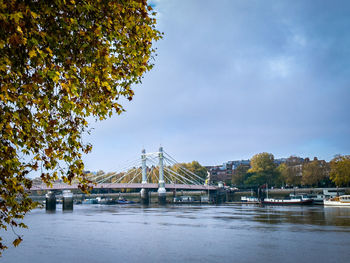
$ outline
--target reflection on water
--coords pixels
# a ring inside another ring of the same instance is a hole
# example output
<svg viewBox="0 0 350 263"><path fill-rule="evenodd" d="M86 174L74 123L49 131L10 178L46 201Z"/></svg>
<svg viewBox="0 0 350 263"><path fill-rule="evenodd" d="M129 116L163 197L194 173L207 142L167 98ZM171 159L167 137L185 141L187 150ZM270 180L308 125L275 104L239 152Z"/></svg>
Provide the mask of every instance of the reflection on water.
<svg viewBox="0 0 350 263"><path fill-rule="evenodd" d="M350 208L346 207L326 207L312 206L308 207L304 206L295 206L293 207L282 207L278 208L274 207L265 207L257 213L254 218L256 221L268 223L272 224L285 223L297 224L320 225L348 226L350 226Z"/></svg>
<svg viewBox="0 0 350 263"><path fill-rule="evenodd" d="M350 254L350 207L296 206L257 206L251 205L195 206L183 205L160 207L144 207L137 205L124 206L120 205L107 206L99 205L76 205L73 212L67 213L58 210L54 213L47 213L43 210L35 210L26 219L30 230L23 230L24 238L23 244L17 249L11 248L5 252L1 262L137 262L257 262L348 262ZM9 231L5 235L7 240L14 237Z"/></svg>
<svg viewBox="0 0 350 263"><path fill-rule="evenodd" d="M324 211L325 220L328 224L332 224L337 226L341 226L348 227L350 224L350 207L325 207L323 211Z"/></svg>

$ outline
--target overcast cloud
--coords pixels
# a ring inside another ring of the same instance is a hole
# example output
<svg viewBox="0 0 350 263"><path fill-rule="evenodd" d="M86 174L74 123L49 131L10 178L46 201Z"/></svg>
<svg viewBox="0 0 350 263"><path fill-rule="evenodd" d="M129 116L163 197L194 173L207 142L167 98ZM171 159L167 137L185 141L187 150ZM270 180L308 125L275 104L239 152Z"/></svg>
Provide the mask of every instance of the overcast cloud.
<svg viewBox="0 0 350 263"><path fill-rule="evenodd" d="M329 160L336 154L349 154L350 137L350 88L350 5L349 1L204 1L151 1L158 14L158 27L164 34L164 39L156 43L158 49L154 69L146 74L142 84L134 88L136 94L133 101L124 103L127 113L93 125L95 128L90 136L85 136L85 140L94 144L93 152L85 158L87 170L115 171L124 162L138 158L143 147L149 152L156 151L161 144L167 152L181 162L197 160L204 165L218 164L231 160L251 158L254 154L266 151L274 154L276 158L297 155L303 157L317 157Z"/></svg>

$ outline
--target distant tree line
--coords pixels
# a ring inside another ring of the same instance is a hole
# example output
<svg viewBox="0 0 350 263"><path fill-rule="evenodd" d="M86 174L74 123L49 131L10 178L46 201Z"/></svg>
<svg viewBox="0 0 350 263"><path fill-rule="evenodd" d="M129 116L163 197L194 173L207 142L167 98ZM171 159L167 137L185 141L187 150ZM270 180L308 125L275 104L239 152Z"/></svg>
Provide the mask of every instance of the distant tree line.
<svg viewBox="0 0 350 263"><path fill-rule="evenodd" d="M289 157L286 161L279 164L275 162L273 154L264 152L253 156L249 165L239 165L234 171L232 175L232 184L244 186L255 185L261 185L266 183L270 186L280 187L285 186L301 186L320 187L343 186L350 186L350 155L338 155L329 162L323 160L319 160L315 157L312 161L308 158L304 159L294 156Z"/></svg>

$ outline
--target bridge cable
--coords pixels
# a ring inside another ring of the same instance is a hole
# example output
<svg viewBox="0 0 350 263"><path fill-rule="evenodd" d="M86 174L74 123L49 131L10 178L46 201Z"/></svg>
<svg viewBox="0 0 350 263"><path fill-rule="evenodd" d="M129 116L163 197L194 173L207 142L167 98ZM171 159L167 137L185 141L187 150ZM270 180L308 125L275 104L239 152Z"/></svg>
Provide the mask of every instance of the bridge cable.
<svg viewBox="0 0 350 263"><path fill-rule="evenodd" d="M176 176L180 177L189 182L192 184L197 185L197 184L199 185L201 184L187 174L184 175L186 176L183 176L172 169L171 170L171 166L170 167L170 169L168 168L171 173L176 175ZM165 159L167 163L168 162L171 165L172 164L168 161L170 160ZM189 183L184 183L187 184Z"/></svg>
<svg viewBox="0 0 350 263"><path fill-rule="evenodd" d="M148 158L149 161L154 165L156 165L155 168L156 166L155 170L156 169L159 171L159 168L157 165L157 164L156 160L158 159L155 157L151 157L153 158ZM168 178L164 172L164 177L166 177L166 178L170 183L171 181L169 178L169 176ZM163 168L166 170L168 170L168 167L167 169L166 164ZM172 174L169 175L173 176ZM184 182L185 184L187 183L185 182ZM159 181L159 176L158 179ZM158 175L159 173L158 171Z"/></svg>
<svg viewBox="0 0 350 263"><path fill-rule="evenodd" d="M133 182L133 180L141 174L142 170L141 171L142 168L136 172L136 175L126 184L131 184L129 183Z"/></svg>
<svg viewBox="0 0 350 263"><path fill-rule="evenodd" d="M186 181L190 183L191 184L197 185L197 183L193 181L192 180L185 177L178 173L173 170L166 167L165 169L169 172L177 176L178 177L182 178L185 182L186 184ZM178 178L177 178L178 180L180 179Z"/></svg>
<svg viewBox="0 0 350 263"><path fill-rule="evenodd" d="M187 169L181 166L180 167L181 169L186 170L186 171L202 181L205 181L205 179L203 179L203 178L199 176ZM166 152L164 152L167 157L171 159L171 160L177 164L181 164L177 161L171 156Z"/></svg>
<svg viewBox="0 0 350 263"><path fill-rule="evenodd" d="M125 174L116 180L117 181L113 183L120 183L120 181L128 175L133 172L133 169L131 169L126 172L125 173Z"/></svg>
<svg viewBox="0 0 350 263"><path fill-rule="evenodd" d="M195 184L201 185L203 184L195 179L197 178L195 178L185 171L181 169L182 171L183 172L184 172L186 176L190 178L190 181L191 179L194 183L195 181ZM178 167L181 168L180 164L173 164L173 165ZM171 164L170 160L167 159L169 162Z"/></svg>
<svg viewBox="0 0 350 263"><path fill-rule="evenodd" d="M181 169L192 175L201 181L205 182L205 178L204 180L203 178L199 176L182 166L181 166L179 162L177 161L166 152L164 152L167 157L165 158L167 159L175 164L179 165L180 169Z"/></svg>
<svg viewBox="0 0 350 263"><path fill-rule="evenodd" d="M140 158L138 159L131 161L133 162L128 161L129 164L124 166L120 170L120 172L114 172L114 174L108 177L108 179L121 173L128 168L130 168L131 165L134 166L136 165L139 166ZM104 174L90 178L93 180L97 181L97 178L103 177L107 175L105 174ZM107 180L103 180L104 179L106 178L104 178L102 179L103 182L105 181ZM98 182L100 182L99 180Z"/></svg>
<svg viewBox="0 0 350 263"><path fill-rule="evenodd" d="M176 178L176 180L177 180L184 184L188 184L189 181L191 184L191 180L190 182L187 178L180 176L180 178ZM174 174L178 176L178 174L176 174L173 170L166 168L166 170L170 173ZM179 179L182 178L184 179ZM188 182L185 181L187 180Z"/></svg>

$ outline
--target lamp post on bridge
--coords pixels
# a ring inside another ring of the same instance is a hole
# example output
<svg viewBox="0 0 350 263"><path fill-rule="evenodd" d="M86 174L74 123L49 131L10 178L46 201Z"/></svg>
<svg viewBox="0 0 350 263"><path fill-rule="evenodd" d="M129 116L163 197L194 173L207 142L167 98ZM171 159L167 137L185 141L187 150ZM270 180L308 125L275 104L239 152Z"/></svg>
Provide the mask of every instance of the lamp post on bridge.
<svg viewBox="0 0 350 263"><path fill-rule="evenodd" d="M209 171L207 171L207 176L208 180L207 178L208 193L208 204L210 204L210 192L209 188L210 186L210 182L211 176L209 175L211 175Z"/></svg>
<svg viewBox="0 0 350 263"><path fill-rule="evenodd" d="M165 186L164 175L163 154L163 148L161 147L160 146L158 155L159 157L159 181L158 196L158 200L159 204L163 205L166 204L166 191Z"/></svg>
<svg viewBox="0 0 350 263"><path fill-rule="evenodd" d="M146 157L146 152L144 148L142 151L141 160L142 158L142 184L147 184L147 174ZM149 198L148 189L144 188L142 188L140 193L141 197L141 203L145 205L148 205L149 203Z"/></svg>

